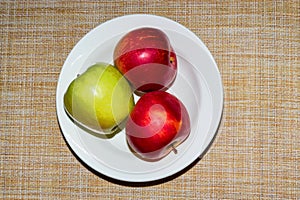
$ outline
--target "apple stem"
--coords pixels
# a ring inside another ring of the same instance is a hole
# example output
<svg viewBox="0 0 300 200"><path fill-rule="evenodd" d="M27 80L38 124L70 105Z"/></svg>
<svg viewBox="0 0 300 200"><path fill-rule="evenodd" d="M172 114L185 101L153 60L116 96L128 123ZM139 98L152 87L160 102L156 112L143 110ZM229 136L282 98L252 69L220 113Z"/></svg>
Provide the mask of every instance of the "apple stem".
<svg viewBox="0 0 300 200"><path fill-rule="evenodd" d="M177 154L178 151L177 150L174 146L175 145L171 145L172 149L175 154Z"/></svg>
<svg viewBox="0 0 300 200"><path fill-rule="evenodd" d="M81 76L79 75L81 74L77 74L77 77Z"/></svg>

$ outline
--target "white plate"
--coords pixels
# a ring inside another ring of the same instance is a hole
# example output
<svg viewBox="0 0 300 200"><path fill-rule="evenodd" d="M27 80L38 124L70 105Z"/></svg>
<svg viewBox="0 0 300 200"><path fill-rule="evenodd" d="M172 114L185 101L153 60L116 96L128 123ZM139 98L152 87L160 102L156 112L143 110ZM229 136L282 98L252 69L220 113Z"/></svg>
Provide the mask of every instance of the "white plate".
<svg viewBox="0 0 300 200"><path fill-rule="evenodd" d="M58 81L56 99L58 120L65 139L73 151L83 162L96 171L108 177L118 180L132 182L144 182L153 181L165 178L175 174L188 166L199 157L203 155L213 139L217 131L221 118L223 106L223 90L221 77L216 64L212 56L209 51L200 39L193 33L183 26L169 19L152 15L128 15L105 22L89 32L78 42L69 55L66 60L63 67ZM120 38L129 31L141 27L153 27L161 29L167 34L176 53L178 58L178 75L173 85L168 91L178 97L184 103L188 110L191 119L192 129L189 137L177 148L178 154L171 153L161 160L154 162L143 161L137 157L130 151L126 142L125 131L122 131L112 138L105 139L89 133L78 127L72 122L64 111L63 100L63 96L68 86L78 73L82 73L91 65L99 61L113 63L113 49Z"/></svg>

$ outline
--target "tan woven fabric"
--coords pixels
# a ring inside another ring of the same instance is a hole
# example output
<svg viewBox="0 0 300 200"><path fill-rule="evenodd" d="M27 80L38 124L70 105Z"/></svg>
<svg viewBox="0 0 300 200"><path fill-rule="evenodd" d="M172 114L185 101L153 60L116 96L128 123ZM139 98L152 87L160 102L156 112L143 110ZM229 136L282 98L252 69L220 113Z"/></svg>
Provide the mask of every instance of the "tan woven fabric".
<svg viewBox="0 0 300 200"><path fill-rule="evenodd" d="M0 1L1 56L0 63L0 90L1 96L0 113L0 177L0 199L229 199L300 199L300 173L299 88L300 8L299 0L229 1L202 0L196 1L140 1L134 0L118 1L10 1ZM124 185L105 179L87 168L74 157L63 138L56 118L55 95L58 77L64 61L73 47L88 31L107 20L120 16L135 13L148 13L167 17L184 25L200 37L210 50L219 67L224 85L225 98L223 119L216 139L204 158L180 175L171 180L154 185L142 187L134 185Z"/></svg>

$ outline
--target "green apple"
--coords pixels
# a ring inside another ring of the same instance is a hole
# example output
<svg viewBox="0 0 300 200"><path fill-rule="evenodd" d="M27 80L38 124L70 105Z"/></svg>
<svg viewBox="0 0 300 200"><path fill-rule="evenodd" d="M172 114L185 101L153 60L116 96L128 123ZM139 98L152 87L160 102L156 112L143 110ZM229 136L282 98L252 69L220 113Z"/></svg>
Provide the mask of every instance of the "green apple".
<svg viewBox="0 0 300 200"><path fill-rule="evenodd" d="M98 63L89 67L84 73L80 75L72 81L64 95L64 102L65 110L74 121L87 128L96 132L109 133L113 133L126 118L134 107L134 102L132 90L128 82L114 66L106 63Z"/></svg>

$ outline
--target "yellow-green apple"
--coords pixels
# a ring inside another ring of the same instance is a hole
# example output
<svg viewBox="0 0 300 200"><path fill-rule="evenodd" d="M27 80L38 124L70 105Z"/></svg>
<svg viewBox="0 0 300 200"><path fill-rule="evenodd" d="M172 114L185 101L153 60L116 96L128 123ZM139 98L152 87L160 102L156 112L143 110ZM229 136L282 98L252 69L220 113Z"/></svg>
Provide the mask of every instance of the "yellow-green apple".
<svg viewBox="0 0 300 200"><path fill-rule="evenodd" d="M173 95L164 91L153 91L145 94L138 100L127 121L126 128L126 136L129 147L142 159L150 161L155 161L164 157L187 138L190 133L190 119L187 110L181 101Z"/></svg>
<svg viewBox="0 0 300 200"><path fill-rule="evenodd" d="M109 133L113 133L121 122L127 118L134 106L133 92L128 82L114 66L106 63L97 63L97 64L90 66L87 70L72 81L64 95L64 103L65 109L72 119L73 119L81 125L97 132Z"/></svg>
<svg viewBox="0 0 300 200"><path fill-rule="evenodd" d="M173 48L167 35L162 31L156 28L142 27L131 31L123 36L118 42L114 50L113 56L115 65L119 70L132 84L138 95L141 94L152 91L161 90L165 90L170 87L175 79L177 72L177 58Z"/></svg>

